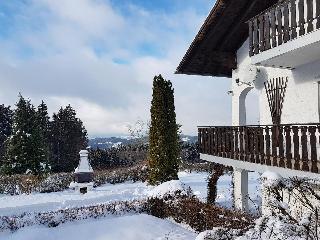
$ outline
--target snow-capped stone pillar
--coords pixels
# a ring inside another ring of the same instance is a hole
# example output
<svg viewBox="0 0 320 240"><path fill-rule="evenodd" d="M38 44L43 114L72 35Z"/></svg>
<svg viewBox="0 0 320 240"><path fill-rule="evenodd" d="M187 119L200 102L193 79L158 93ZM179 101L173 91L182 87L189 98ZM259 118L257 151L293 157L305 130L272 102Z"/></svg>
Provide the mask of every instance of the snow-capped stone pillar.
<svg viewBox="0 0 320 240"><path fill-rule="evenodd" d="M242 211L248 211L249 208L248 203L248 171L247 171L243 169L239 169L235 168L234 171L233 182L234 180L234 200L235 208Z"/></svg>
<svg viewBox="0 0 320 240"><path fill-rule="evenodd" d="M93 188L93 170L89 162L88 157L88 151L86 150L82 150L79 152L80 156L80 161L78 166L75 170L74 175L74 181L70 185L71 188L75 188L78 192L85 193Z"/></svg>

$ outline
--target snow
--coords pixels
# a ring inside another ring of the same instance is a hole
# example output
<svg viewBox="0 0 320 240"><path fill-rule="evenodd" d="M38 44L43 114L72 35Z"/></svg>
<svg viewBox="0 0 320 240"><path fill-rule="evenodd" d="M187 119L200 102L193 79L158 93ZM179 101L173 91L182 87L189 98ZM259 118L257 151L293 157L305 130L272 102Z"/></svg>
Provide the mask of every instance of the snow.
<svg viewBox="0 0 320 240"><path fill-rule="evenodd" d="M119 201L139 199L144 198L148 191L149 187L144 183L139 182L135 183L129 182L118 184L115 185L108 184L98 187L84 195L74 191L75 190L68 190L60 192L44 193L34 193L27 195L25 194L13 196L4 195L0 195L0 215L10 215L26 212L33 212L48 211L88 205L92 205L114 201Z"/></svg>
<svg viewBox="0 0 320 240"><path fill-rule="evenodd" d="M274 187L278 185L281 181L282 177L278 174L273 172L267 171L265 172L261 175L261 178L262 182L265 187Z"/></svg>
<svg viewBox="0 0 320 240"><path fill-rule="evenodd" d="M96 188L84 195L71 190L49 193L35 193L12 196L6 195L0 195L0 216L4 216L20 214L24 212L31 212L54 211L61 209L84 206L95 205L108 202L144 199L154 194L160 195L177 190L185 190L190 186L191 190L200 200L205 201L207 193L207 183L208 173L191 173L184 171L178 173L179 181L171 181L157 187L153 187L141 182L127 182L119 184L106 184ZM142 214L142 215L115 217L109 217L97 220L84 220L60 225L56 228L49 228L42 226L35 226L23 228L14 233L0 233L0 239L17 240L24 239L28 240L53 239L124 239L132 240L137 239L173 239L177 240L182 239L195 239L197 235L191 231L180 225L174 223L169 220L163 220ZM217 203L222 206L232 207L231 190L231 175L223 175L218 182L218 194ZM256 203L260 201L259 174L255 173L249 173L249 194L251 199ZM137 229L143 229L143 231L137 231Z"/></svg>
<svg viewBox="0 0 320 240"><path fill-rule="evenodd" d="M3 233L0 233L0 239L13 240L54 240L58 239L65 240L114 240L118 239L137 240L163 240L167 239L176 240L194 240L197 234L169 221L143 214L138 215L118 217L113 217L97 220L88 220L65 224L59 226L55 228L51 228L36 226L23 228L12 234L7 232Z"/></svg>
<svg viewBox="0 0 320 240"><path fill-rule="evenodd" d="M188 190L188 186L180 181L181 180L170 180L172 181L165 182L157 186L148 193L148 196L151 197L155 197L162 198L166 196L174 196L176 192L178 192L179 191L181 195L188 195L189 191Z"/></svg>
<svg viewBox="0 0 320 240"><path fill-rule="evenodd" d="M0 216L16 214L22 213L26 211L29 212L52 211L66 208L83 206L88 205L92 205L114 201L136 200L148 197L153 187L149 186L145 183L139 182L124 182L126 183L114 184L106 184L96 188L83 195L73 190L66 190L61 192L43 193L34 193L27 195L25 194L12 196L8 195L0 195ZM180 182L190 187L194 195L196 195L200 200L205 201L207 194L207 183L208 173L191 173L183 171L178 174ZM224 175L219 178L217 193L217 203L222 206L231 207L232 203L231 195L232 191L231 185L232 175ZM249 197L257 204L261 201L260 194L260 189L258 181L259 177L259 174L253 172L249 174ZM250 205L253 209L254 205Z"/></svg>

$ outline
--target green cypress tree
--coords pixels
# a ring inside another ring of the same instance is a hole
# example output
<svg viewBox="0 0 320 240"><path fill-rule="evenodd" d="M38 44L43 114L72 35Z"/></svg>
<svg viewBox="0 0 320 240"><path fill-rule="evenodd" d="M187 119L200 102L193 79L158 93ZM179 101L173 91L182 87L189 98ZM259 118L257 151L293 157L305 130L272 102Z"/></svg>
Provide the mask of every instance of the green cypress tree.
<svg viewBox="0 0 320 240"><path fill-rule="evenodd" d="M178 169L180 160L179 155L180 148L179 143L179 136L178 134L179 128L176 122L176 118L174 102L174 92L171 82L166 80L160 75L154 77L153 84L153 92L151 106L151 122L149 136L149 152L148 157L149 169L150 167L148 181L152 186L170 180L178 179Z"/></svg>

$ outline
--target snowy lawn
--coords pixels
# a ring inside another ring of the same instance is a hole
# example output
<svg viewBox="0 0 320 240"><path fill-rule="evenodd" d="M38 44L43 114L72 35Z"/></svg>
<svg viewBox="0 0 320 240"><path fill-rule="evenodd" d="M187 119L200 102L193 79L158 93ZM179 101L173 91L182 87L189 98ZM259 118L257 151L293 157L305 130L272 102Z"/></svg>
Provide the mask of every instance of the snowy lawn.
<svg viewBox="0 0 320 240"><path fill-rule="evenodd" d="M178 225L167 220L160 219L155 217L143 214L138 215L118 217L113 217L97 220L86 220L73 223L64 224L54 228L49 228L41 226L36 226L23 228L12 234L7 232L0 233L0 239L13 240L54 240L58 239L65 240L115 240L119 239L134 240L163 240L167 239L176 240L193 240L196 238L197 234Z"/></svg>
<svg viewBox="0 0 320 240"><path fill-rule="evenodd" d="M31 212L52 211L60 209L90 205L94 205L100 203L105 203L115 201L120 201L140 199L146 198L152 187L145 184L147 183L138 182L134 183L130 182L125 182L127 183L115 184L116 185L108 184L98 187L84 195L76 193L72 190L68 190L60 192L46 193L34 193L27 195L26 194L13 196L5 195L0 195L0 216L17 214L25 212ZM207 189L207 173L198 173L180 172L179 177L180 181L191 187L191 188L196 196L203 201L206 201ZM231 194L231 175L225 175L220 177L218 184L218 190L217 203L226 207L231 207L232 203ZM257 182L259 175L253 172L254 173L249 173L249 192L250 198L259 203L260 201L260 188Z"/></svg>
<svg viewBox="0 0 320 240"><path fill-rule="evenodd" d="M195 239L197 234L181 226L166 220L160 219L143 214L139 215L128 215L119 217L111 216L101 219L91 219L62 224L55 228L50 228L43 226L33 226L20 229L15 233L4 232L0 233L0 239L12 240L63 239L90 239L94 240L123 239L133 240L137 239L141 240L146 239L173 239L177 240L182 239ZM53 211L61 209L99 204L117 201L134 200L147 198L153 188L145 183L139 182L128 182L120 184L105 184L84 195L78 194L71 190L53 193L33 193L29 195L22 195L14 196L0 195L0 216L19 214L25 212L32 212ZM179 177L180 181L188 186L190 186L193 192L200 200L205 201L207 193L207 173L198 173L180 172ZM232 177L229 175L223 175L218 182L218 197L217 202L222 206L230 207L232 205L231 192L231 181ZM257 180L260 176L256 173L249 173L249 188L250 198L256 202L260 202L260 188Z"/></svg>

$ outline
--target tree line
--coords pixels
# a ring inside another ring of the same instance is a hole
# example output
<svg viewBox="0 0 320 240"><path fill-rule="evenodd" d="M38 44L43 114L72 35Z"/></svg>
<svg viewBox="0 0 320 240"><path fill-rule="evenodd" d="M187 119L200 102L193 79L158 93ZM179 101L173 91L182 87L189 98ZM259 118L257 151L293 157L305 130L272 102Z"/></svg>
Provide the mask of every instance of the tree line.
<svg viewBox="0 0 320 240"><path fill-rule="evenodd" d="M10 106L0 105L0 174L30 174L39 175L50 172L69 172L74 170L78 163L79 159L78 153L82 149L86 148L88 143L87 132L81 120L76 117L76 111L69 105L65 107L61 107L58 112L53 114L52 118L49 117L47 105L42 101L38 107L34 106L29 99L25 99L20 93L16 107L13 111Z"/></svg>

